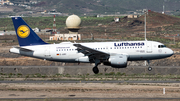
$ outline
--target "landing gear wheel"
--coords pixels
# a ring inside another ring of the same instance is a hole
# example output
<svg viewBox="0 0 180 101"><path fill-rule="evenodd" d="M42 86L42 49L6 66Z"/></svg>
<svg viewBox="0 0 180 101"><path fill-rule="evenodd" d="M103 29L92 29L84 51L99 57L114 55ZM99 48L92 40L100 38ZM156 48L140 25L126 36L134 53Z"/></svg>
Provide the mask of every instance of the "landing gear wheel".
<svg viewBox="0 0 180 101"><path fill-rule="evenodd" d="M148 67L148 70L151 71L152 69L152 67Z"/></svg>
<svg viewBox="0 0 180 101"><path fill-rule="evenodd" d="M97 67L93 67L93 69L92 69L95 74L98 74L99 73L99 69Z"/></svg>

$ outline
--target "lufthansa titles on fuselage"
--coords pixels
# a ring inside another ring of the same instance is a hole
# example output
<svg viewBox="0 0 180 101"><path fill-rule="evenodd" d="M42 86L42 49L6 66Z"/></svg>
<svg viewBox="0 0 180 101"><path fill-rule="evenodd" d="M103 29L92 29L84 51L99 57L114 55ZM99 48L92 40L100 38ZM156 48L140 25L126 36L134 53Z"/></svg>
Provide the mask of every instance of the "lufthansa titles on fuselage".
<svg viewBox="0 0 180 101"><path fill-rule="evenodd" d="M114 43L114 46L144 46L145 45L144 42L131 43L125 42L121 42L123 43Z"/></svg>

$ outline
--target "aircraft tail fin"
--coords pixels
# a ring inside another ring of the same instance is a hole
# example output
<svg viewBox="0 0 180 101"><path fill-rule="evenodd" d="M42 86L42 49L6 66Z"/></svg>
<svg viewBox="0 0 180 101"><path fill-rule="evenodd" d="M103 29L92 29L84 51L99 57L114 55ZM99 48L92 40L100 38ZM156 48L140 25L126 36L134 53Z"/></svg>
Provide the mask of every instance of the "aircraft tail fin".
<svg viewBox="0 0 180 101"><path fill-rule="evenodd" d="M19 43L20 46L28 46L35 45L39 45L48 44L42 40L28 25L21 17L12 17L12 19L16 33Z"/></svg>

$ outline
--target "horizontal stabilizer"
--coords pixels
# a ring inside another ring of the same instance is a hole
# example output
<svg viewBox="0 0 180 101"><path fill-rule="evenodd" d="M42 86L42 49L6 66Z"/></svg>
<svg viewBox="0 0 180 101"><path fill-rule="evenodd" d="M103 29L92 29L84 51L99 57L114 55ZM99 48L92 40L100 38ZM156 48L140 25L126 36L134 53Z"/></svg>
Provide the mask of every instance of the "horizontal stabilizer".
<svg viewBox="0 0 180 101"><path fill-rule="evenodd" d="M21 51L28 52L32 52L34 51L29 49L18 47L13 47L19 49Z"/></svg>

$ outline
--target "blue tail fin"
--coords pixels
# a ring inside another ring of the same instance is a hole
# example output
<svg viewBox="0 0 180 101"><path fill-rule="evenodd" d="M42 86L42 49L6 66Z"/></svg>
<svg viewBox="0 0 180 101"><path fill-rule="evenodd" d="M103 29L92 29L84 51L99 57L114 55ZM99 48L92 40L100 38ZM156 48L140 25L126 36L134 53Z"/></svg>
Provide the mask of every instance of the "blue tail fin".
<svg viewBox="0 0 180 101"><path fill-rule="evenodd" d="M12 17L12 19L16 33L19 43L20 46L28 46L35 45L39 45L48 44L46 43L32 30L21 17Z"/></svg>

